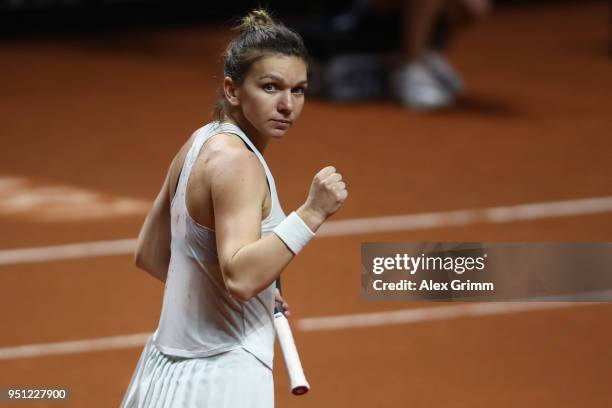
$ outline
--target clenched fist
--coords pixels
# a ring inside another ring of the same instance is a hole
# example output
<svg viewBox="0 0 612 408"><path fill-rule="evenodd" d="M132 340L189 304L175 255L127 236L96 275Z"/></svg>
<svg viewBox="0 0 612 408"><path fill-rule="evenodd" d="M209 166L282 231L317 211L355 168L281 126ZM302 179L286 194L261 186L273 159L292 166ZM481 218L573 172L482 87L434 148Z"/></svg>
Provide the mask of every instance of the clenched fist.
<svg viewBox="0 0 612 408"><path fill-rule="evenodd" d="M340 173L339 174L333 166L327 166L321 170L314 176L306 202L297 211L300 216L309 227L314 231L330 216L334 214L339 209L346 199L348 195L348 191Z"/></svg>

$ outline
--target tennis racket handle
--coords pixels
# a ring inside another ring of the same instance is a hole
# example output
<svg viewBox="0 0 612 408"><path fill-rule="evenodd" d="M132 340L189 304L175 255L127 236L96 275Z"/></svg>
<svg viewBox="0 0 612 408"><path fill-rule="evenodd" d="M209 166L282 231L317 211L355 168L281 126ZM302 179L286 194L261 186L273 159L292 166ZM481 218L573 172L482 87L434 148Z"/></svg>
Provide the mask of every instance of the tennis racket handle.
<svg viewBox="0 0 612 408"><path fill-rule="evenodd" d="M295 395L301 395L307 393L310 388L305 376L287 318L280 311L274 314L274 322L280 346L288 373L291 392Z"/></svg>

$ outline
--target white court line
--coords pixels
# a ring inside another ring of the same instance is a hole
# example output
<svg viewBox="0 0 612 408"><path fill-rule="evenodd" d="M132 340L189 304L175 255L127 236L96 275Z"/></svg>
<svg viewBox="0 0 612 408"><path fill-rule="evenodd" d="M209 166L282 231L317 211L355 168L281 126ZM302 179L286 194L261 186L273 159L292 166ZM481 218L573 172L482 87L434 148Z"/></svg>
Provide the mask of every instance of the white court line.
<svg viewBox="0 0 612 408"><path fill-rule="evenodd" d="M520 312L565 308L574 306L600 304L584 302L579 303L567 302L504 302L500 303L475 303L436 307L407 309L383 312L332 316L300 319L297 323L297 328L301 331L313 331L334 330L419 323L428 321L445 320L467 317L487 316Z"/></svg>
<svg viewBox="0 0 612 408"><path fill-rule="evenodd" d="M612 196L604 197L517 205L453 211L352 219L326 222L317 233L318 237L341 236L358 234L416 230L468 225L479 223L496 223L593 214L612 212ZM0 265L15 264L112 255L131 254L135 249L137 239L121 239L123 240L104 241L34 248L0 250Z"/></svg>
<svg viewBox="0 0 612 408"><path fill-rule="evenodd" d="M317 236L334 236L369 233L429 229L456 226L461 226L480 223L501 223L517 221L551 218L612 212L612 196L604 197L537 203L474 209L406 215L362 218L329 222L323 225Z"/></svg>
<svg viewBox="0 0 612 408"><path fill-rule="evenodd" d="M85 243L61 245L44 247L16 249L12 250L0 250L0 265L42 262L58 260L83 258L88 257L129 254L133 253L136 247L137 239L123 239L119 240L90 242Z"/></svg>
<svg viewBox="0 0 612 408"><path fill-rule="evenodd" d="M139 334L127 335L84 340L50 343L46 343L26 345L12 347L0 348L0 360L36 357L54 355L74 354L78 353L137 347L141 347L147 340L151 333L141 333Z"/></svg>
<svg viewBox="0 0 612 408"><path fill-rule="evenodd" d="M591 305L599 303L543 302L528 302L524 303L489 303L465 304L414 309L407 309L385 312L310 318L305 318L297 321L294 326L301 331L339 330L344 329L419 323L429 321L458 319L458 318L496 315L530 311L556 309L582 305ZM0 360L39 357L54 355L60 355L140 347L144 345L151 333L141 333L137 334L82 340L53 343L46 343L0 348Z"/></svg>

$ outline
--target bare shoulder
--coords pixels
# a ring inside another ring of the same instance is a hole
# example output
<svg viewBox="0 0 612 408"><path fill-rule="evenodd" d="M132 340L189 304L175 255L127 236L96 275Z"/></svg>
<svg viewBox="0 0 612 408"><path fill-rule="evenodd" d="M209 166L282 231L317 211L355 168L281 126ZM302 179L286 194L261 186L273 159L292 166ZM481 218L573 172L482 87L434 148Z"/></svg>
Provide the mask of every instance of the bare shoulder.
<svg viewBox="0 0 612 408"><path fill-rule="evenodd" d="M209 173L226 165L240 166L238 170L243 167L247 170L252 170L256 165L261 166L257 158L236 136L228 134L219 134L212 137L206 143L194 165L196 178L200 175L210 174ZM195 139L197 132L194 132L175 155L170 165L167 176L170 192L171 199L175 190L187 155Z"/></svg>
<svg viewBox="0 0 612 408"><path fill-rule="evenodd" d="M192 217L202 225L214 227L219 210L240 208L245 205L256 205L259 209L265 204L267 189L266 178L264 168L255 154L247 148L240 138L231 134L218 134L210 138L202 148L192 168L187 184L187 208Z"/></svg>
<svg viewBox="0 0 612 408"><path fill-rule="evenodd" d="M250 150L245 145L239 138L234 135L224 133L213 136L207 143L204 150L198 160L205 166L206 172L215 180L222 182L225 180L238 178L246 181L253 182L265 183L265 172L263 167L257 156Z"/></svg>

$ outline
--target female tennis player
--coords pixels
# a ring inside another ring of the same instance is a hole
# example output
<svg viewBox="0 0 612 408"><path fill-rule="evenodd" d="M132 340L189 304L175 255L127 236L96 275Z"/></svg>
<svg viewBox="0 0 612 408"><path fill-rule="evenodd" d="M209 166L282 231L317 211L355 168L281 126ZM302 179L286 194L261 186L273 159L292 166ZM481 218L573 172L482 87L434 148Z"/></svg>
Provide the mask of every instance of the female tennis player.
<svg viewBox="0 0 612 408"><path fill-rule="evenodd" d="M272 367L274 334L273 313L275 298L275 281L294 256L306 245L326 219L338 210L347 197L347 190L340 174L330 165L315 175L304 204L286 217L280 206L274 180L262 155L270 141L284 136L302 111L307 80L307 51L299 35L273 19L263 10L256 10L243 18L236 37L227 46L224 61L223 95L215 110L216 120L197 130L175 156L160 192L147 216L139 236L135 259L138 266L165 282L164 299L158 329L145 345L121 407L194 407L269 408L274 406Z"/></svg>

